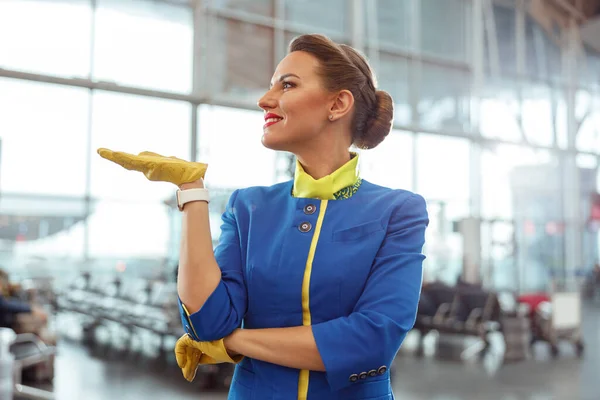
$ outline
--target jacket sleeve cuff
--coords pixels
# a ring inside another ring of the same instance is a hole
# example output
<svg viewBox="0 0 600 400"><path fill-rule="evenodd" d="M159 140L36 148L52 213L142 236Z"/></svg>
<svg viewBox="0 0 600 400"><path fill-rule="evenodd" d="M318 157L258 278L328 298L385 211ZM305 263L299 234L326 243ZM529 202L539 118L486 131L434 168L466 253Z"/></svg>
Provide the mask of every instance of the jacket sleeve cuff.
<svg viewBox="0 0 600 400"><path fill-rule="evenodd" d="M201 341L211 341L220 339L230 334L237 326L232 327L232 318L230 297L226 286L222 280L221 280L216 288L199 311L190 314L183 303L179 300L181 318L186 333L190 334L194 340Z"/></svg>
<svg viewBox="0 0 600 400"><path fill-rule="evenodd" d="M332 391L338 391L357 382L364 382L364 379L371 379L376 376L386 375L395 355L395 350L393 353L387 349L382 349L380 344L373 344L375 339L387 342L389 338L374 338L378 337L366 324L357 330L357 321L348 316L319 324L313 325L313 333L317 347L325 367L327 381ZM396 339L400 343L405 335L402 335ZM361 319L366 316L356 316ZM365 373L365 377L360 376Z"/></svg>

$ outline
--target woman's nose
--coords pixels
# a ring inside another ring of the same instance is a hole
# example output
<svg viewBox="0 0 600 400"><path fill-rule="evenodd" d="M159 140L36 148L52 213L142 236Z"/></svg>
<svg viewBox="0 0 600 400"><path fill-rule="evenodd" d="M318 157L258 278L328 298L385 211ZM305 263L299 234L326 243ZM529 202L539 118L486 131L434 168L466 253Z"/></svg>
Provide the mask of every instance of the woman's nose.
<svg viewBox="0 0 600 400"><path fill-rule="evenodd" d="M277 102L273 95L272 96L271 90L269 90L259 99L257 104L261 109L266 110L270 110L276 107Z"/></svg>

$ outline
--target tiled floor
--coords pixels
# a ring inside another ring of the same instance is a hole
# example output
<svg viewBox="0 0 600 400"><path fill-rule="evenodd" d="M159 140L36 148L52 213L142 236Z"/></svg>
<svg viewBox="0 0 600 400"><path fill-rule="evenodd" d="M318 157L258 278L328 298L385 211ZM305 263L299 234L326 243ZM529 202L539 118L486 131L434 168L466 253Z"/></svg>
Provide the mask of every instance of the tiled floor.
<svg viewBox="0 0 600 400"><path fill-rule="evenodd" d="M468 365L402 356L398 358L394 384L396 399L402 400L600 400L600 304L594 307L588 306L585 311L586 356L581 361L575 357L568 344L564 345L564 352L556 361L548 357L548 352L543 344L539 344L536 358L528 361L506 365L494 376L489 376L480 365ZM95 356L83 347L75 343L63 342L59 346L59 355L56 362L55 390L58 400L161 400L165 399L192 400L223 400L227 396L223 393L202 393L191 384L184 381L176 367L158 369L148 363L132 360L112 360L105 354Z"/></svg>

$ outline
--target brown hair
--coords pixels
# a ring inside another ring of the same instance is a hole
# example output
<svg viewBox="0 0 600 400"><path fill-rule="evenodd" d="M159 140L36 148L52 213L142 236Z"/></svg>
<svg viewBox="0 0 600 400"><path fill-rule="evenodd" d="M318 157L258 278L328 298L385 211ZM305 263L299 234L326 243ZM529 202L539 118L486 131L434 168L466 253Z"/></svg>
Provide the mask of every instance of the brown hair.
<svg viewBox="0 0 600 400"><path fill-rule="evenodd" d="M350 91L354 97L355 107L352 123L352 138L354 146L364 149L372 149L382 142L391 130L393 117L393 100L387 92L376 89L376 81L373 73L365 57L352 47L342 44L338 44L323 35L311 34L297 37L289 44L289 52L300 51L308 52L319 60L320 66L317 72L322 78L326 89L333 92L346 89Z"/></svg>

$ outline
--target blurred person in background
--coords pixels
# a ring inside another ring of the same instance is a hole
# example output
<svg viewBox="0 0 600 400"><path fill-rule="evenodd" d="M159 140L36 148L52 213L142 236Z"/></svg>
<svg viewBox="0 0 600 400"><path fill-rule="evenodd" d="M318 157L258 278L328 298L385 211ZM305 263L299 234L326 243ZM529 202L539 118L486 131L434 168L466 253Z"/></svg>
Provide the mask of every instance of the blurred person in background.
<svg viewBox="0 0 600 400"><path fill-rule="evenodd" d="M15 330L19 333L25 331L38 334L48 321L48 315L39 305L31 304L19 295L20 285L11 282L8 273L0 269L0 327L7 327ZM26 321L25 325L22 321Z"/></svg>
<svg viewBox="0 0 600 400"><path fill-rule="evenodd" d="M583 286L584 296L589 299L595 300L600 298L600 264L596 263L589 274L586 278Z"/></svg>
<svg viewBox="0 0 600 400"><path fill-rule="evenodd" d="M297 158L294 180L269 187L252 187L234 191L225 210L219 244L213 252L209 222L208 193L202 179L181 182L196 165L147 152L134 156L100 148L99 154L128 168L143 171L149 179L170 181L180 186L177 196L183 219L178 278L178 289L182 320L186 333L176 344L177 361L186 379L193 380L199 364L225 362L237 363L228 399L393 399L389 369L406 335L414 325L422 281L423 244L428 218L424 198L408 191L385 188L360 179L358 154L350 148L372 149L382 142L392 129L393 101L388 93L376 89L376 81L366 59L350 46L337 44L322 35L302 35L291 42L288 55L278 64L269 89L257 103L264 112L263 145L272 150L292 152ZM252 165L239 165L232 168L248 168Z"/></svg>

